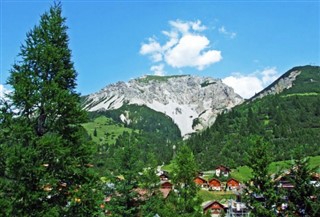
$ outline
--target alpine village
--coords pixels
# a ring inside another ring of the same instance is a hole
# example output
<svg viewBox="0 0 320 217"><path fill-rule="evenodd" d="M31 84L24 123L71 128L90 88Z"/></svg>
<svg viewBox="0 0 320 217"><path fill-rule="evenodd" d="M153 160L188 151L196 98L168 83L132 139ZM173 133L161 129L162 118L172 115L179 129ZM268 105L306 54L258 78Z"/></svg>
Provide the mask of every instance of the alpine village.
<svg viewBox="0 0 320 217"><path fill-rule="evenodd" d="M252 217L295 216L320 217L320 67L314 65L294 66L267 87L249 99L244 99L219 79L189 75L165 76L148 75L125 82L120 81L109 85L98 92L84 96L75 91L77 73L74 68L68 43L66 20L62 15L62 4L54 3L49 10L42 15L38 24L28 32L19 54L21 60L13 64L7 84L12 88L0 101L0 216L9 217L32 216L42 217L67 216L144 216L148 217L205 216Z"/></svg>

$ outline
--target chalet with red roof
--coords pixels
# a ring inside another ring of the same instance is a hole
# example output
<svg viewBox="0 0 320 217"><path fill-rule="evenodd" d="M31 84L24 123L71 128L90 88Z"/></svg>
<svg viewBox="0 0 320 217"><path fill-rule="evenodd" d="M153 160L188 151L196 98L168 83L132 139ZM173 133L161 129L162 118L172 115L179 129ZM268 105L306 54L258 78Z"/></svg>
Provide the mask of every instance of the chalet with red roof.
<svg viewBox="0 0 320 217"><path fill-rule="evenodd" d="M198 176L198 178L197 176L194 180L195 184L200 186L203 187L207 187L207 181L204 179Z"/></svg>
<svg viewBox="0 0 320 217"><path fill-rule="evenodd" d="M240 182L237 180L233 178L230 178L227 182L226 184L227 190L232 190L241 188L240 187Z"/></svg>
<svg viewBox="0 0 320 217"><path fill-rule="evenodd" d="M212 178L212 179L208 181L209 188L212 190L222 191L221 190L221 183L218 179L214 178Z"/></svg>
<svg viewBox="0 0 320 217"><path fill-rule="evenodd" d="M215 215L219 215L227 209L227 207L226 207L222 204L217 201L214 201L210 202L203 206L203 210L204 214L208 213L208 212L212 215L217 216Z"/></svg>

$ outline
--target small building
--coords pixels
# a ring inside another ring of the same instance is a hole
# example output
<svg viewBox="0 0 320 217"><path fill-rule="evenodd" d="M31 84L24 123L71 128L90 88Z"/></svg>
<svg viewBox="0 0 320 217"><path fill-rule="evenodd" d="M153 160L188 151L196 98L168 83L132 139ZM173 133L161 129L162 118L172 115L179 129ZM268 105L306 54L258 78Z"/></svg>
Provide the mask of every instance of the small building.
<svg viewBox="0 0 320 217"><path fill-rule="evenodd" d="M172 189L173 188L173 184L168 181L164 181L160 183L160 189Z"/></svg>
<svg viewBox="0 0 320 217"><path fill-rule="evenodd" d="M215 172L216 176L220 177L221 176L229 177L227 176L229 176L231 171L228 167L221 165L220 165L216 167Z"/></svg>
<svg viewBox="0 0 320 217"><path fill-rule="evenodd" d="M237 180L233 178L231 178L227 181L226 185L226 189L229 190L235 190L240 188L240 182Z"/></svg>
<svg viewBox="0 0 320 217"><path fill-rule="evenodd" d="M228 201L227 215L225 216L232 217L249 217L250 215L250 211L246 204L239 201L231 200Z"/></svg>
<svg viewBox="0 0 320 217"><path fill-rule="evenodd" d="M223 212L226 212L227 207L226 207L222 204L217 201L212 201L203 206L203 213L205 214L209 212L210 212L210 214L214 216L219 215Z"/></svg>
<svg viewBox="0 0 320 217"><path fill-rule="evenodd" d="M159 175L160 181L168 181L169 179L169 177L167 173L161 173L163 174Z"/></svg>
<svg viewBox="0 0 320 217"><path fill-rule="evenodd" d="M194 181L196 184L202 187L207 187L208 186L207 181L203 178L198 176L198 177L195 178Z"/></svg>
<svg viewBox="0 0 320 217"><path fill-rule="evenodd" d="M208 181L208 185L211 190L221 191L221 183L218 179L214 178L212 178L212 179Z"/></svg>
<svg viewBox="0 0 320 217"><path fill-rule="evenodd" d="M277 184L278 188L280 188L284 189L289 190L294 188L294 186L291 182L292 178L293 180L294 178L289 170L287 171L286 171L278 177L275 179L274 180Z"/></svg>

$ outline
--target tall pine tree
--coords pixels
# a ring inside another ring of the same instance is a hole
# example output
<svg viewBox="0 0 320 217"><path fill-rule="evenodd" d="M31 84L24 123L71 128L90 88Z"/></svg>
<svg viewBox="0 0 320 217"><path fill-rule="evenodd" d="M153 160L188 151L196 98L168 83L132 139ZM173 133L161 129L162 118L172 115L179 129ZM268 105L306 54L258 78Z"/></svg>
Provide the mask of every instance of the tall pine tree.
<svg viewBox="0 0 320 217"><path fill-rule="evenodd" d="M27 33L25 43L21 46L20 59L13 67L7 83L11 86L13 90L9 97L10 106L2 105L0 118L1 134L1 179L0 202L6 201L6 207L0 211L5 216L97 216L98 208L97 178L92 171L92 145L87 138L85 131L80 124L85 121L86 113L80 109L80 99L75 90L77 74L71 60L71 52L68 46L69 39L67 33L66 19L62 15L61 3L55 3L49 10L41 16L40 23Z"/></svg>
<svg viewBox="0 0 320 217"><path fill-rule="evenodd" d="M287 214L290 216L298 215L299 216L311 216L313 217L320 216L320 200L319 196L320 194L319 183L318 179L313 180L311 175L316 175L315 168L310 168L309 158L304 158L302 155L302 150L299 150L298 154L291 166L292 166L289 172L290 175L289 178L290 183L295 187L287 192L288 200L288 207Z"/></svg>
<svg viewBox="0 0 320 217"><path fill-rule="evenodd" d="M246 183L245 194L244 199L249 207L252 207L252 211L251 215L261 217L259 216L271 217L275 216L275 208L280 202L281 197L273 180L271 176L268 172L268 168L272 160L269 148L270 148L269 144L265 142L260 138L256 137L252 137L248 140L252 143L249 153L247 161L248 166L252 169L252 176L250 180Z"/></svg>
<svg viewBox="0 0 320 217"><path fill-rule="evenodd" d="M138 188L139 190L140 173L143 169L143 165L140 159L140 153L136 143L136 139L134 135L127 132L124 132L117 140L115 145L117 148L113 157L114 168L111 172L109 180L112 181L107 185L109 185L110 201L107 205L107 209L111 214L113 216L137 216L139 212L140 198Z"/></svg>
<svg viewBox="0 0 320 217"><path fill-rule="evenodd" d="M173 180L178 191L177 203L176 205L177 213L181 216L202 216L201 204L201 200L197 194L199 189L193 181L197 174L198 170L194 156L192 152L188 146L184 145L178 152L176 156L173 160L173 165L174 171L173 176Z"/></svg>

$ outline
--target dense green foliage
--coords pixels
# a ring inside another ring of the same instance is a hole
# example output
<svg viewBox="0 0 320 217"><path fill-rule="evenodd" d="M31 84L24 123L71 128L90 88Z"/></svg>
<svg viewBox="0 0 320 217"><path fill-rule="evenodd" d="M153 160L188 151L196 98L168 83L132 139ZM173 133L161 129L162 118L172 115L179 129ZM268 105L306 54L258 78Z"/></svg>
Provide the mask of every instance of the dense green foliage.
<svg viewBox="0 0 320 217"><path fill-rule="evenodd" d="M181 216L202 216L200 204L201 201L198 196L198 189L193 181L193 178L197 170L194 158L190 149L185 146L180 149L173 161L175 169L172 175L177 192L172 190L167 198L163 198L162 194L159 190L160 186L159 177L156 175L155 170L157 163L153 155L149 154L145 157L143 152L141 152L138 144L140 142L134 134L125 133L118 138L117 143L114 147L114 155L108 157L111 158L109 170L105 173L108 175L108 181L105 190L105 194L111 200L106 204L106 208L111 214L111 216L148 216L152 217L157 215L170 217ZM145 158L145 162L142 161Z"/></svg>
<svg viewBox="0 0 320 217"><path fill-rule="evenodd" d="M311 184L313 179L311 175L315 173L315 168L310 168L309 158L303 158L301 155L301 149L297 155L297 156L297 157L291 165L289 172L290 176L289 175L288 179L295 187L291 190L287 192L288 202L289 202L288 207L287 214L291 215L308 216L320 216L320 201L319 194L320 196L319 180L317 180L318 186L317 188L315 184Z"/></svg>
<svg viewBox="0 0 320 217"><path fill-rule="evenodd" d="M250 147L247 163L252 170L252 177L246 184L244 199L249 207L253 207L251 215L259 217L262 216L267 217L271 217L275 216L274 210L274 206L279 206L280 202L280 196L277 187L274 183L272 178L268 171L268 167L272 160L270 153L270 147L267 143L263 142L261 138L251 138L251 142Z"/></svg>
<svg viewBox="0 0 320 217"><path fill-rule="evenodd" d="M193 180L197 175L198 168L193 154L189 147L185 146L182 146L173 160L173 180L176 185L175 187L178 191L179 197L177 201L177 209L181 216L190 216L192 213L192 216L199 216L203 211L199 209L202 202L197 193L199 189L196 185Z"/></svg>
<svg viewBox="0 0 320 217"><path fill-rule="evenodd" d="M40 23L27 33L27 38L19 53L20 60L14 64L8 82L13 91L8 96L9 100L1 104L0 123L0 149L1 157L0 180L0 192L1 216L94 216L98 215L99 208L98 204L102 198L97 190L98 178L90 167L93 162L92 157L92 144L88 139L87 135L80 123L85 121L86 113L81 109L79 95L75 92L76 82L76 75L71 58L71 52L68 47L68 39L66 21L61 15L61 4L56 4L41 16Z"/></svg>
<svg viewBox="0 0 320 217"><path fill-rule="evenodd" d="M202 169L210 169L219 164L225 164L231 167L235 167L245 164L245 157L248 152L248 139L250 135L257 135L262 137L272 145L272 153L275 161L284 160L294 157L294 151L297 147L301 147L304 151L304 155L320 155L319 143L320 139L320 92L319 77L320 71L319 67L311 66L293 68L301 71L294 83L293 87L277 95L270 95L263 98L248 102L234 108L229 112L218 116L213 126L199 134L193 136L187 142L188 146L192 149L196 157L197 161Z"/></svg>
<svg viewBox="0 0 320 217"><path fill-rule="evenodd" d="M135 189L137 189L139 184L140 178L139 172L142 172L143 168L142 160L140 161L141 154L137 148L135 138L128 134L129 133L124 133L117 141L117 147L110 163L113 163L111 170L110 177L110 183L107 190L111 199L107 205L107 209L112 213L112 216L137 216L139 210L136 204L141 202L138 193Z"/></svg>
<svg viewBox="0 0 320 217"><path fill-rule="evenodd" d="M252 142L247 163L252 170L252 176L246 184L245 193L243 194L244 200L248 206L252 208L250 216L267 216L271 217L276 216L319 216L320 212L320 198L318 197L319 193L319 178L312 178L315 174L315 169L310 166L309 158L303 157L301 149L297 149L296 159L289 164L289 169L276 173L270 174L268 170L272 157L270 154L270 146L260 138L251 138Z"/></svg>

